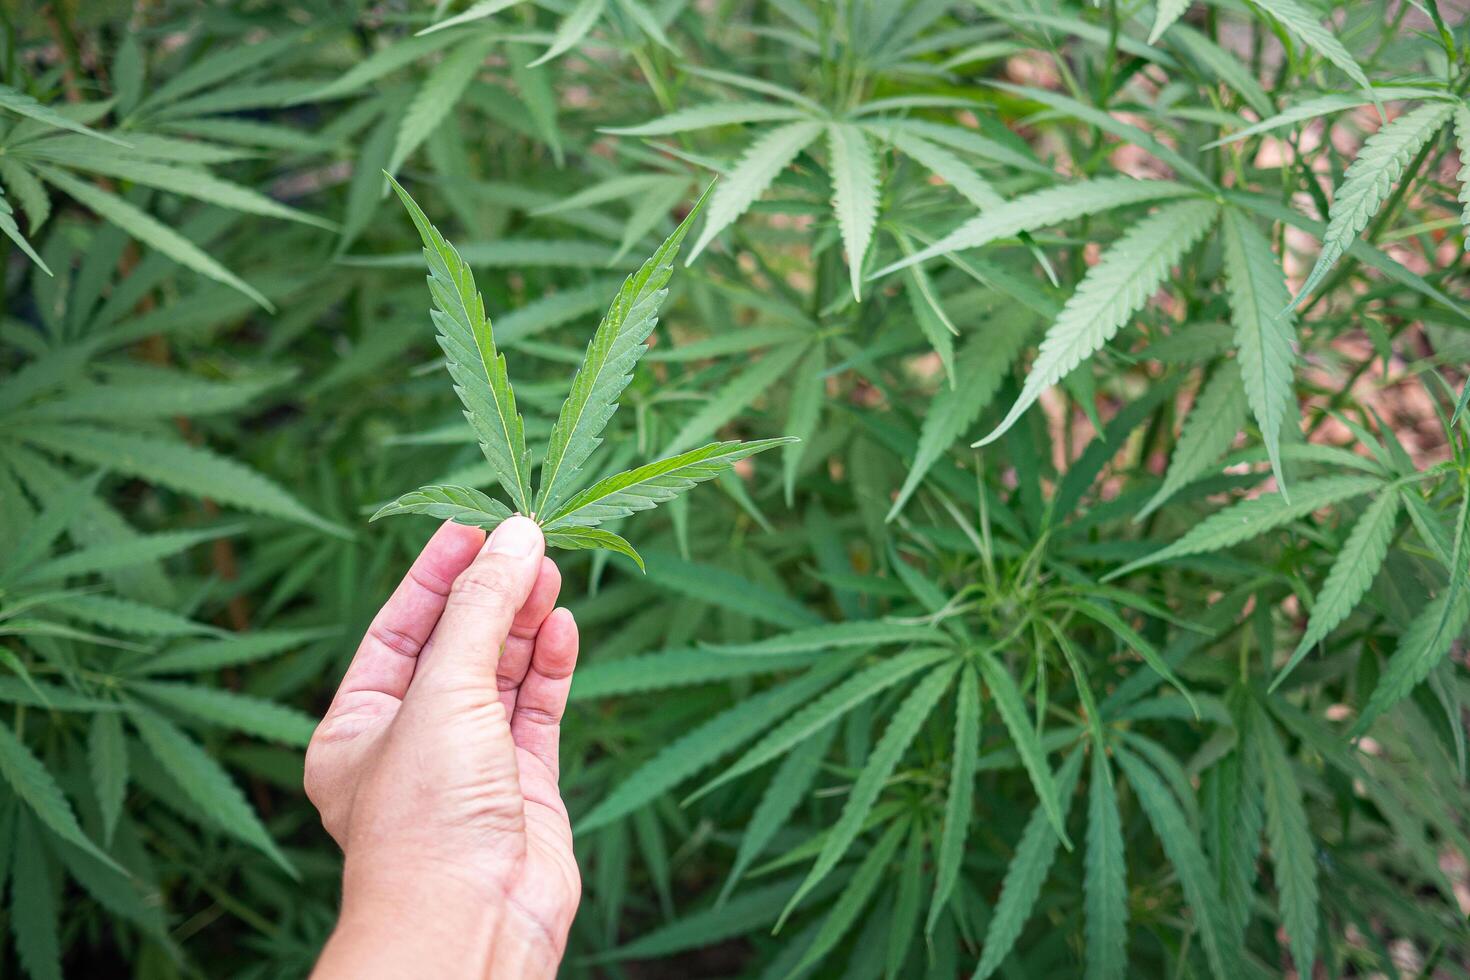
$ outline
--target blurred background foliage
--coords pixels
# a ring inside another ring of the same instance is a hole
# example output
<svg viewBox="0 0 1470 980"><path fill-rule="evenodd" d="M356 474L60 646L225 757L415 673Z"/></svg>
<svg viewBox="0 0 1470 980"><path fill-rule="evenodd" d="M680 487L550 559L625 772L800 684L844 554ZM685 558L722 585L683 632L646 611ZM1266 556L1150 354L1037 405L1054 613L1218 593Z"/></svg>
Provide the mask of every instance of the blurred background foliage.
<svg viewBox="0 0 1470 980"><path fill-rule="evenodd" d="M437 360L414 230L385 194L384 169L402 179L475 268L535 443L544 437L586 340L621 279L668 233L712 175L722 175L643 363L609 432L608 470L720 437L802 436L637 524L648 575L605 555L559 555L585 644L562 750L586 893L563 973L574 976L1463 976L1467 969L1466 680L1460 636L1470 615L1470 465L1462 421L1467 322L1457 147L1470 147L1468 32L1433 0L1037 3L1030 0L489 0L470 2L8 0L0 5L0 231L7 237L0 372L0 972L28 976L299 976L308 970L335 917L340 860L300 790L302 749L367 621L433 528L428 520L365 525L371 511L409 483L490 484Z"/></svg>

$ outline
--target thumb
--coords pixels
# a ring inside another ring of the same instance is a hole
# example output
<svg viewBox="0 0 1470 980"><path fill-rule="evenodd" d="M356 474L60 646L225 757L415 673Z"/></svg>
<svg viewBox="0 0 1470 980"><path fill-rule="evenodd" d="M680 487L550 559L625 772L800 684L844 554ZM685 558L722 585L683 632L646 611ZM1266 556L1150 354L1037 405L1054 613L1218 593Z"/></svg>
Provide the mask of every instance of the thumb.
<svg viewBox="0 0 1470 980"><path fill-rule="evenodd" d="M488 683L493 696L498 660L516 614L528 598L538 576L546 544L540 527L532 520L516 514L496 527L470 565L455 579L428 648L421 654L411 691L415 688L449 688Z"/></svg>

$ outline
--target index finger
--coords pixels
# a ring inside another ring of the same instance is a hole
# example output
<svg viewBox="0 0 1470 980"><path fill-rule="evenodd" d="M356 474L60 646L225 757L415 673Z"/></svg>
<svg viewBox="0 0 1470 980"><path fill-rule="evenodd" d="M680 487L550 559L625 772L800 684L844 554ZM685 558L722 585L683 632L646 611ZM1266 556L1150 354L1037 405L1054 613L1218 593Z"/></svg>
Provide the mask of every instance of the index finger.
<svg viewBox="0 0 1470 980"><path fill-rule="evenodd" d="M401 700L406 693L414 673L418 657L443 612L452 582L470 565L486 538L483 530L447 522L436 531L411 566L407 574L373 620L341 682L336 698L363 690L377 691Z"/></svg>

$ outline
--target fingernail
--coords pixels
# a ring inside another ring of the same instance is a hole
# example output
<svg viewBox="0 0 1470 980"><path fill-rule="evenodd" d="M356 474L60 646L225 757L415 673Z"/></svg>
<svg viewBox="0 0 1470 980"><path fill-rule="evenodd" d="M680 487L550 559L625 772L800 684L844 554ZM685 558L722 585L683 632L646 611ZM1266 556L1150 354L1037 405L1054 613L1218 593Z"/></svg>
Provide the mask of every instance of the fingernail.
<svg viewBox="0 0 1470 980"><path fill-rule="evenodd" d="M542 535L539 527L532 521L520 515L516 515L501 523L492 533L487 543L487 551L490 553L516 557L524 557L530 555L536 547Z"/></svg>

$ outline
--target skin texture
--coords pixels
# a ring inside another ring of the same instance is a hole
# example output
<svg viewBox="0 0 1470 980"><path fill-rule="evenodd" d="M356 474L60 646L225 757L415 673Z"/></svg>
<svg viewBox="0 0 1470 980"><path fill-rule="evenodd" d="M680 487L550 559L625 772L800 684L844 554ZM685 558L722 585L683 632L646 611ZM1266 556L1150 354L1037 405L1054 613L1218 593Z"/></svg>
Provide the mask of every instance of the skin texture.
<svg viewBox="0 0 1470 980"><path fill-rule="evenodd" d="M433 536L367 632L307 750L305 787L327 830L345 852L342 914L313 974L318 977L553 977L581 894L568 817L558 789L559 730L578 650L577 628L569 610L555 607L561 579L535 523L518 515L501 524L487 540L482 530L447 523Z"/></svg>

